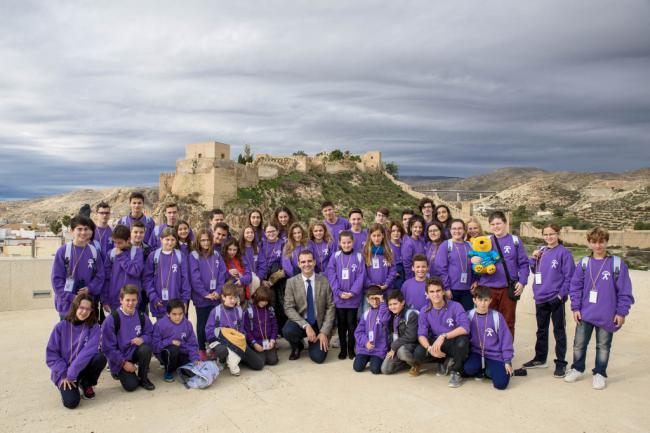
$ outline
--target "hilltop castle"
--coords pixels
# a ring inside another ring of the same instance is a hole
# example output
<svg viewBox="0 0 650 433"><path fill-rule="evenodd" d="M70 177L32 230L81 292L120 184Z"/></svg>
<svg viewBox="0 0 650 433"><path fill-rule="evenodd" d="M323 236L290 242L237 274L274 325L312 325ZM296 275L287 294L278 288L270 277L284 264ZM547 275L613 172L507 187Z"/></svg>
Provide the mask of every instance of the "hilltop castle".
<svg viewBox="0 0 650 433"><path fill-rule="evenodd" d="M326 152L315 156L300 155L294 156L274 156L267 154L256 155L254 162L243 165L231 160L230 145L218 142L204 142L186 145L185 159L176 161L176 173L160 173L159 195L162 200L168 195L174 195L180 197L192 197L208 208L221 207L228 201L237 198L237 189L257 186L260 179L271 179L295 171L304 173L317 170L327 173L337 173L359 169L364 172L377 172L382 170L381 151L369 151L357 158L331 161Z"/></svg>

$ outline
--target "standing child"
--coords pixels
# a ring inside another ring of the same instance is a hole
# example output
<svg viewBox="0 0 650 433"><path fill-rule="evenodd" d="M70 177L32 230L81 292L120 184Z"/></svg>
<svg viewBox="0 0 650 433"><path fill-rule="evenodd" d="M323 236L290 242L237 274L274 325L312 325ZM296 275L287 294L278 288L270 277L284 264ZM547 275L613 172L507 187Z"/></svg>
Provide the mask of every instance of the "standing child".
<svg viewBox="0 0 650 433"><path fill-rule="evenodd" d="M247 338L248 343L258 354L263 354L266 365L276 365L278 361L277 348L276 343L278 336L278 325L273 307L269 304L272 300L271 290L265 287L261 287L252 295L252 300L247 309L247 313L249 321L247 328L248 329Z"/></svg>
<svg viewBox="0 0 650 433"><path fill-rule="evenodd" d="M311 224L309 228L310 246L316 261L316 267L315 271L318 273L323 273L325 272L331 256L336 248L329 231L324 223L316 222Z"/></svg>
<svg viewBox="0 0 650 433"><path fill-rule="evenodd" d="M185 304L180 299L172 299L167 305L167 315L156 322L153 328L152 345L154 354L161 362L165 368L164 379L167 382L174 382L174 373L178 367L189 362L199 363L198 342L191 323L185 316Z"/></svg>
<svg viewBox="0 0 650 433"><path fill-rule="evenodd" d="M262 285L271 288L273 295L273 300L272 304L275 310L279 328L282 329L287 320L284 310L284 297L285 287L287 279L282 268L282 252L284 245L283 241L278 238L278 228L269 223L265 229L266 238L263 242L262 247L266 260L267 276L266 280L262 281Z"/></svg>
<svg viewBox="0 0 650 433"><path fill-rule="evenodd" d="M523 364L523 368L545 368L548 352L548 333L549 323L552 319L556 355L554 377L561 378L565 376L567 363L565 359L567 345L565 311L565 305L569 292L570 283L575 267L573 257L570 251L566 249L559 238L560 227L555 224L548 224L541 230L546 245L534 251L530 260L530 269L534 273L533 290L536 309L537 329L535 349L535 357L530 361Z"/></svg>
<svg viewBox="0 0 650 433"><path fill-rule="evenodd" d="M452 221L450 230L452 238L443 243L439 252L436 256L435 261L437 270L446 287L451 289L452 300L461 303L466 311L473 309L474 305L471 292L471 288L474 280L471 263L468 253L471 249L470 243L464 240L465 234L465 224L463 220L457 219Z"/></svg>
<svg viewBox="0 0 650 433"><path fill-rule="evenodd" d="M136 309L138 301L138 287L131 285L125 285L120 292L121 307L112 311L102 325L102 350L108 359L110 370L114 377L119 379L124 389L130 392L140 386L150 391L155 389L155 385L148 379L149 366L152 354L151 345L151 339L153 328L148 316Z"/></svg>
<svg viewBox="0 0 650 433"><path fill-rule="evenodd" d="M385 207L382 207L378 208L375 214L375 223L384 226L388 223L388 220L390 213L389 209Z"/></svg>
<svg viewBox="0 0 650 433"><path fill-rule="evenodd" d="M611 344L614 333L622 327L634 301L628 269L619 256L611 256L606 249L610 234L603 227L596 227L587 232L587 238L592 254L581 259L573 275L570 286L571 308L576 325L573 349L573 363L565 378L566 382L575 382L584 376L586 352L592 333L596 333L596 356L595 367L592 371L593 375L592 385L594 389L600 390L606 388L607 369Z"/></svg>
<svg viewBox="0 0 650 433"><path fill-rule="evenodd" d="M143 249L132 245L129 242L131 234L129 228L122 225L117 225L112 233L113 245L115 246L108 252L108 256L105 262L105 270L107 277L101 297L103 311L108 314L113 310L119 308L120 304L120 289L127 284L135 285L141 292L142 288L142 275L144 267L144 262Z"/></svg>
<svg viewBox="0 0 650 433"><path fill-rule="evenodd" d="M252 272L252 276L251 291L254 292L260 285L262 281L266 280L267 276L266 260L264 256L264 251L261 242L257 240L255 228L251 226L247 226L243 231L239 241L240 249L243 253L244 258Z"/></svg>
<svg viewBox="0 0 650 433"><path fill-rule="evenodd" d="M51 370L51 379L60 391L63 404L66 408L72 409L77 407L80 401L80 392L84 399L92 399L96 397L93 388L97 383L100 375L106 365L106 358L99 350L99 343L101 330L98 324L92 297L87 294L78 294L72 302L71 308L64 319L57 323L51 333L46 350L46 363Z"/></svg>
<svg viewBox="0 0 650 433"><path fill-rule="evenodd" d="M324 219L323 221L327 228L334 245L338 245L339 241L339 232L350 229L350 225L349 221L342 217L336 215L336 214L333 202L328 200L321 203L321 211Z"/></svg>
<svg viewBox="0 0 650 433"><path fill-rule="evenodd" d="M415 360L414 355L414 351L418 343L418 310L407 309L403 294L398 290L393 290L388 297L388 308L392 314L389 323L388 345L390 349L382 363L381 370L383 374L392 374L407 366L411 367L408 375L415 376L419 375L419 366Z"/></svg>
<svg viewBox="0 0 650 433"><path fill-rule="evenodd" d="M184 302L189 302L191 290L186 264L187 260L179 250L175 248L177 239L176 234L173 228L167 227L161 232L161 247L150 254L146 262L143 279L150 303L152 315L159 319L166 315L166 304L172 299L180 299Z"/></svg>
<svg viewBox="0 0 650 433"><path fill-rule="evenodd" d="M437 221L433 221L427 226L426 230L425 253L427 257L429 272L429 276L440 276L440 273L435 264L436 256L440 247L447 238L445 234L442 224Z"/></svg>
<svg viewBox="0 0 650 433"><path fill-rule="evenodd" d="M368 234L367 230L363 228L363 215L362 211L358 208L354 208L350 210L348 218L351 226L349 231L352 233L354 241L354 247L355 251L359 252L363 251L363 247L365 246Z"/></svg>
<svg viewBox="0 0 650 433"><path fill-rule="evenodd" d="M289 229L289 236L283 248L282 267L287 278L289 278L300 273L300 269L298 266L298 257L301 252L306 249L309 249L309 240L303 227L298 223L293 223Z"/></svg>
<svg viewBox="0 0 650 433"><path fill-rule="evenodd" d="M179 211L177 203L170 202L165 204L164 209L164 214L163 216L166 222L155 226L153 233L150 239L152 243L152 248L156 249L160 247L160 233L167 227L174 227L178 224L179 216ZM190 229L190 237L191 235L191 231Z"/></svg>
<svg viewBox="0 0 650 433"><path fill-rule="evenodd" d="M361 317L354 333L356 342L356 354L353 365L354 370L361 373L369 363L372 374L380 374L382 363L388 350L388 332L387 325L390 319L390 314L384 302L381 288L373 285L368 288L367 293L367 301L370 307Z"/></svg>
<svg viewBox="0 0 650 433"><path fill-rule="evenodd" d="M416 254L413 258L412 272L414 273L414 277L406 280L401 289L403 295L407 306L412 309L419 311L428 304L428 298L426 292L426 282L428 267L426 257L422 254Z"/></svg>
<svg viewBox="0 0 650 433"><path fill-rule="evenodd" d="M248 215L248 223L253 229L255 233L255 239L260 247L265 237L264 228L263 218L262 213L259 209L252 209Z"/></svg>
<svg viewBox="0 0 650 433"><path fill-rule="evenodd" d="M251 270L247 262L243 259L239 244L236 239L232 238L226 241L222 249L222 253L227 269L227 278L233 281L234 285L239 289L239 299L242 304L249 300L251 295L250 285L252 281L252 275Z"/></svg>
<svg viewBox="0 0 650 433"><path fill-rule="evenodd" d="M435 220L441 224L443 233L445 239L449 239L451 237L451 233L450 229L451 227L451 223L453 219L451 212L448 206L441 204L436 207L435 216Z"/></svg>
<svg viewBox="0 0 650 433"><path fill-rule="evenodd" d="M197 323L197 334L199 349L199 356L202 360L206 360L206 342L205 327L210 313L220 300L221 290L226 278L227 270L225 264L218 251L214 250L212 234L209 229L200 229L197 234L193 250L189 257L189 261L191 285L191 299L196 309Z"/></svg>
<svg viewBox="0 0 650 433"><path fill-rule="evenodd" d="M139 221L134 221L131 227L131 234L130 241L133 247L134 246L142 249L143 257L143 271L141 275L141 279L138 285L140 287L138 310L148 314L148 307L149 301L143 279L144 273L144 264L146 264L148 257L153 248L144 242L145 228L143 223Z"/></svg>
<svg viewBox="0 0 650 433"><path fill-rule="evenodd" d="M183 254L185 260L188 257L192 247L192 233L189 225L185 220L178 221L175 227L178 239L177 247Z"/></svg>
<svg viewBox="0 0 650 433"><path fill-rule="evenodd" d="M153 235L155 225L155 221L150 217L144 214L144 207L145 199L142 192L132 192L129 197L130 214L120 218L117 224L124 225L131 228L133 222L138 221L142 222L145 227L145 236L144 241L150 245L152 244L151 238Z"/></svg>
<svg viewBox="0 0 650 433"><path fill-rule="evenodd" d="M108 224L111 213L110 209L110 205L103 201L96 205L96 215L97 213L96 225L92 239L99 242L101 251L104 256L106 256L112 247L111 239L112 229Z"/></svg>
<svg viewBox="0 0 650 433"><path fill-rule="evenodd" d="M357 311L360 306L365 275L365 267L362 254L353 249L354 242L353 235L350 231L342 231L339 235L339 250L332 257L328 265L326 274L331 287L334 300L340 345L339 359L345 359L346 355L352 360L355 355L355 342L354 331L357 324Z"/></svg>
<svg viewBox="0 0 650 433"><path fill-rule="evenodd" d="M406 208L402 210L401 215L401 224L405 232L408 229L410 220L415 214L416 213L412 209Z"/></svg>
<svg viewBox="0 0 650 433"><path fill-rule="evenodd" d="M389 245L391 249L394 262L395 262L396 272L395 278L393 282L393 288L400 290L405 280L405 273L401 250L402 240L405 234L404 229L401 223L397 221L388 223L389 229Z"/></svg>
<svg viewBox="0 0 650 433"><path fill-rule="evenodd" d="M225 242L230 239L229 226L223 222L218 222L212 230L214 245L213 245L216 250L221 251Z"/></svg>
<svg viewBox="0 0 650 433"><path fill-rule="evenodd" d="M426 256L425 245L425 241L422 235L425 224L424 220L420 215L415 215L409 220L409 224L407 232L408 236L405 236L402 242L401 251L403 264L405 272L405 279L413 278L413 259L416 254L421 254Z"/></svg>
<svg viewBox="0 0 650 433"><path fill-rule="evenodd" d="M286 241L288 237L289 233L289 228L294 224L295 220L293 213L289 208L285 206L281 206L275 210L273 219L272 223L279 231L279 236L278 236L281 240Z"/></svg>
<svg viewBox="0 0 650 433"><path fill-rule="evenodd" d="M434 219L434 213L435 205L432 199L425 197L420 200L418 207L426 225L430 224Z"/></svg>
<svg viewBox="0 0 650 433"><path fill-rule="evenodd" d="M396 273L396 269L393 260L392 251L388 244L385 234L385 226L375 223L369 228L369 234L370 242L367 242L363 251L366 270L365 275L364 288L367 289L372 286L377 286L382 290L382 294L387 294L393 283ZM366 308L367 302L364 300L362 313Z"/></svg>
<svg viewBox="0 0 650 433"><path fill-rule="evenodd" d="M467 231L466 240L471 241L472 238L485 235L484 234L483 230L479 221L476 217L470 217L467 221Z"/></svg>
<svg viewBox="0 0 650 433"><path fill-rule="evenodd" d="M475 290L474 301L477 307L468 313L470 323L471 347L471 352L463 367L466 375L479 377L487 376L491 379L495 388L501 390L506 388L513 373L511 362L514 355L512 335L510 333L503 315L497 311L489 308L491 301L491 289L484 286L478 286Z"/></svg>

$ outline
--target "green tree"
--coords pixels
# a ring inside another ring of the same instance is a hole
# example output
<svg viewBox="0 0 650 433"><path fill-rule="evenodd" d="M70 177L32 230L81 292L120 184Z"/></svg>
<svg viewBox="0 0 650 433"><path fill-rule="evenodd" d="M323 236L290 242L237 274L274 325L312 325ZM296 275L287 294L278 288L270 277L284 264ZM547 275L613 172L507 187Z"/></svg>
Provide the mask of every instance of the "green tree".
<svg viewBox="0 0 650 433"><path fill-rule="evenodd" d="M62 228L62 224L61 221L57 220L53 221L51 221L49 225L49 230L56 235L60 234Z"/></svg>
<svg viewBox="0 0 650 433"><path fill-rule="evenodd" d="M343 160L344 159L344 155L342 151L338 149L336 149L329 153L329 159L333 161Z"/></svg>
<svg viewBox="0 0 650 433"><path fill-rule="evenodd" d="M70 227L70 224L72 217L68 215L65 215L60 219L62 226L66 227Z"/></svg>
<svg viewBox="0 0 650 433"><path fill-rule="evenodd" d="M386 162L384 166L386 172L387 172L393 176L396 177L398 176L398 166L396 163L392 162Z"/></svg>
<svg viewBox="0 0 650 433"><path fill-rule="evenodd" d="M307 156L307 154L303 151L301 150L299 150L295 152L294 151L292 155L295 156Z"/></svg>
<svg viewBox="0 0 650 433"><path fill-rule="evenodd" d="M238 155L238 163L244 165L247 163L252 163L253 161L253 155L251 151L251 147L249 144L245 144L244 147L244 151L243 155L241 154Z"/></svg>
<svg viewBox="0 0 650 433"><path fill-rule="evenodd" d="M561 208L555 208L553 212L553 215L557 217L563 217L565 213L565 209Z"/></svg>
<svg viewBox="0 0 650 433"><path fill-rule="evenodd" d="M545 202L541 202L539 208L541 211L545 211L547 207Z"/></svg>

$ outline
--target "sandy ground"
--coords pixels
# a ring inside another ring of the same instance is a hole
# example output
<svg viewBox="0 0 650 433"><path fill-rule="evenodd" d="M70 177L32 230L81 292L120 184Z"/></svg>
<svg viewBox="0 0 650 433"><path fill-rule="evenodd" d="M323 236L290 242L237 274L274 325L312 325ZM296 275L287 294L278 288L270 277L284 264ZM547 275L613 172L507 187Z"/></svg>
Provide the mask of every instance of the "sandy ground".
<svg viewBox="0 0 650 433"><path fill-rule="evenodd" d="M554 431L577 432L650 432L649 394L650 336L643 322L650 311L647 291L650 273L633 270L635 304L624 328L614 336L608 372L610 377L605 391L592 390L590 376L573 385L552 377L552 368L532 370L527 377L514 377L507 391L497 391L486 381L466 380L460 389L447 388L447 378L436 377L431 371L413 379L404 372L393 376L373 376L370 372L354 373L350 360L338 361L335 348L324 365L314 365L305 354L299 361L288 361L287 343L282 344L280 364L257 373L242 367L242 377L231 377L227 371L207 390L186 390L180 383L163 383L162 373L152 361L151 378L158 387L153 393L140 389L128 394L105 372L100 379L95 400L82 402L76 410L64 409L59 394L49 379L49 371L44 361L45 345L57 316L54 310L0 312L0 361L1 392L0 397L0 432L117 432L121 431L190 432L311 432L429 432L438 431L543 432ZM533 302L528 288L518 308L515 367L532 358L536 328ZM593 343L589 351L587 369L593 368ZM575 327L571 320L568 325L570 347ZM573 359L569 348L568 360Z"/></svg>

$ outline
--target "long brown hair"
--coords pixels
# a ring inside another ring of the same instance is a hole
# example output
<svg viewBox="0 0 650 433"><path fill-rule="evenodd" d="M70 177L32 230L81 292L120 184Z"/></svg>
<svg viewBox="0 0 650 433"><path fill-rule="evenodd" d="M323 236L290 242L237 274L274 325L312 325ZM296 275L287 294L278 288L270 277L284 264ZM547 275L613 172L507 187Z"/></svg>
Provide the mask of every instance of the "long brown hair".
<svg viewBox="0 0 650 433"><path fill-rule="evenodd" d="M76 314L81 302L85 300L89 301L92 309L88 317L83 323L89 327L93 326L98 322L94 304L93 299L90 295L81 293L77 295L74 299L69 310L64 319L65 320L73 324L77 319Z"/></svg>
<svg viewBox="0 0 650 433"><path fill-rule="evenodd" d="M379 231L383 234L383 238L381 244L384 250L384 258L387 262L389 266L392 264L392 250L388 243L387 234L385 226L377 223L373 223L368 230L368 233L366 243L364 247L364 257L366 265L370 266L372 262L372 249L373 245L370 239L371 234L377 231Z"/></svg>
<svg viewBox="0 0 650 433"><path fill-rule="evenodd" d="M308 237L303 226L299 223L293 223L289 228L287 234L287 240L283 249L283 254L286 256L291 256L294 250L297 248L298 244L294 241L293 237L293 233L294 229L299 228L302 233L302 239L300 243L303 247L308 247Z"/></svg>
<svg viewBox="0 0 650 433"><path fill-rule="evenodd" d="M214 254L214 239L211 230L204 228L200 228L195 235L195 239L192 245L193 251L195 251L201 256L209 257ZM202 249L200 243L201 238L203 235L207 235L210 242L209 253L205 254Z"/></svg>

